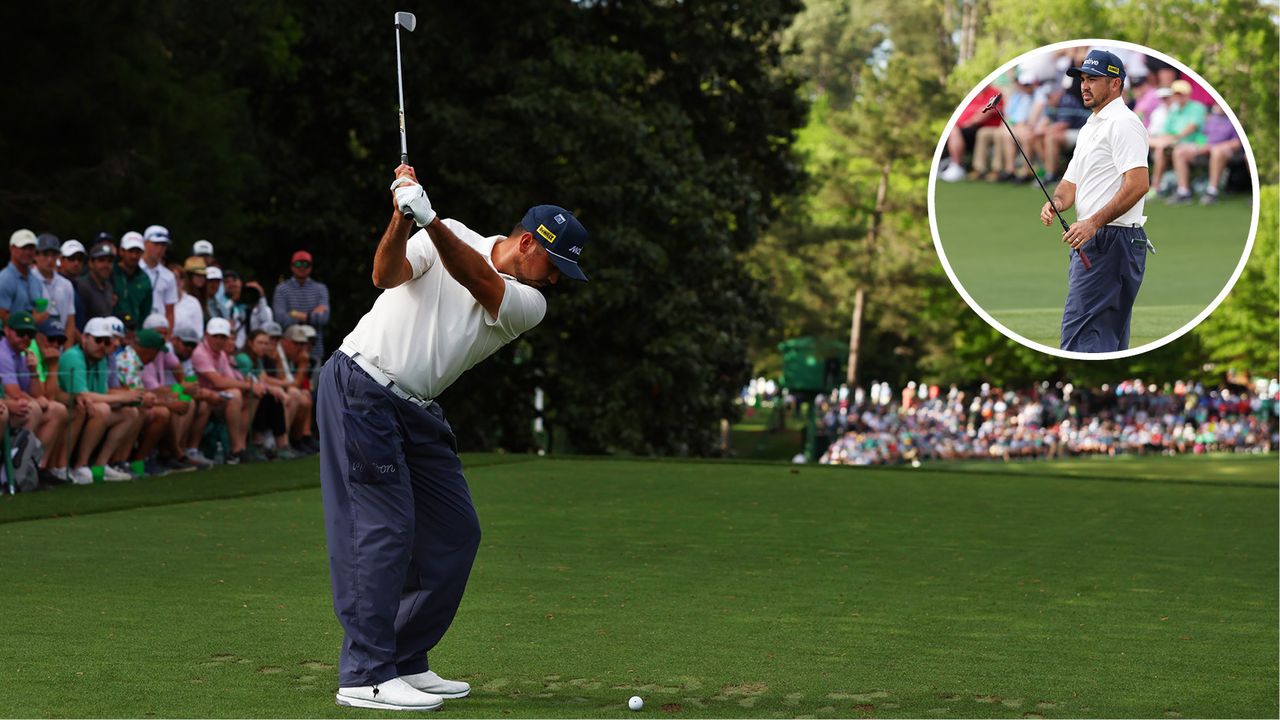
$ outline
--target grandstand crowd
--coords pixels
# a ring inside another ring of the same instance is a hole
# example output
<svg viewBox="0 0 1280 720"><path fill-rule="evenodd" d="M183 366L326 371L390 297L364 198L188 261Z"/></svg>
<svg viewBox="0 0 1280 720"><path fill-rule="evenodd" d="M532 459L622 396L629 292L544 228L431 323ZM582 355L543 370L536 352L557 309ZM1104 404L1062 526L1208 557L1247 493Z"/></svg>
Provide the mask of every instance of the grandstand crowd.
<svg viewBox="0 0 1280 720"><path fill-rule="evenodd" d="M1207 387L1198 383L1180 381L1159 386L1134 379L1093 390L1076 389L1069 383L1043 384L1024 390L1006 390L984 384L970 392L953 386L945 390L936 385L909 383L896 397L887 383L875 383L869 392L842 387L816 399L821 424L830 437L837 437L818 461L825 464L879 465L940 459L987 459L1048 458L1098 454L1168 454L1226 452L1271 452L1277 443L1277 413L1280 408L1280 379L1256 380L1245 386Z"/></svg>
<svg viewBox="0 0 1280 720"><path fill-rule="evenodd" d="M1082 104L1079 79L1066 76L1065 69L1079 66L1091 48L1079 47L1034 56L985 87L962 112L947 140L947 154L938 178L949 183L967 179L1003 182L1033 182L1031 171L996 112L981 112L992 96L1001 95L1001 110L1018 142L1047 184L1059 180L1078 136L1091 111ZM1127 76L1123 101L1141 118L1148 131L1151 156L1151 198L1166 197L1170 205L1191 203L1199 191L1201 204L1217 203L1232 166L1244 168L1243 144L1229 118L1204 87L1169 64L1136 51L1113 50L1125 64Z"/></svg>
<svg viewBox="0 0 1280 720"><path fill-rule="evenodd" d="M270 296L259 282L219 263L209 240L196 241L183 261L176 261L168 229L155 225L119 237L102 231L88 244L20 228L9 237L9 263L0 273L0 316L5 338L0 344L0 380L5 388L0 417L4 448L3 487L9 492L73 483L84 484L203 469L218 463L232 464L292 458L319 452L312 425L311 373L323 357L323 330L330 316L328 288L311 278L312 256L302 249L291 256L290 277L278 283Z"/></svg>

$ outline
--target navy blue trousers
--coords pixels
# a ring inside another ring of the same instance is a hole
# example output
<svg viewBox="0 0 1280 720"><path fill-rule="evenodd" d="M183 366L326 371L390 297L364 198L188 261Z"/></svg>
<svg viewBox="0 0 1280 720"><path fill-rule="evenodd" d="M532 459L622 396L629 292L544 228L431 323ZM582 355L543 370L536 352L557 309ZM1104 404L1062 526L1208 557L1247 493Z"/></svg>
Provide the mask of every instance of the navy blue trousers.
<svg viewBox="0 0 1280 720"><path fill-rule="evenodd" d="M1060 348L1064 350L1091 353L1111 352L1128 349L1132 309L1144 277L1147 247L1144 229L1108 225L1103 227L1082 247L1093 265L1092 270L1086 270L1077 253L1072 252L1068 274L1068 293L1062 318Z"/></svg>
<svg viewBox="0 0 1280 720"><path fill-rule="evenodd" d="M339 687L367 686L428 669L427 653L436 646L452 622L463 595L480 540L479 524L456 450L456 439L438 404L424 408L400 398L376 383L347 356L337 351L322 368L317 391L317 417L320 433L322 490L334 609L345 634L339 660Z"/></svg>

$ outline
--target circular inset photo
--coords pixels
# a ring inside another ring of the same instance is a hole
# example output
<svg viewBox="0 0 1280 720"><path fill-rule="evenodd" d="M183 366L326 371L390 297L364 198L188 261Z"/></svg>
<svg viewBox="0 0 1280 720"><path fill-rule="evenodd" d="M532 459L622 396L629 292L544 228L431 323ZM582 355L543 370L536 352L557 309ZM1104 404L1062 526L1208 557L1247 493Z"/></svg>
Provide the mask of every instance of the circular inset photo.
<svg viewBox="0 0 1280 720"><path fill-rule="evenodd" d="M1216 309L1240 275L1253 243L1258 217L1258 180L1252 149L1229 103L1192 69L1153 49L1117 40L1078 40L1047 46L1020 56L992 72L958 106L940 139L931 174L929 206L934 243L948 276L965 301L993 327L1019 343L1050 354L1075 359L1110 359L1132 356L1166 344L1187 332Z"/></svg>

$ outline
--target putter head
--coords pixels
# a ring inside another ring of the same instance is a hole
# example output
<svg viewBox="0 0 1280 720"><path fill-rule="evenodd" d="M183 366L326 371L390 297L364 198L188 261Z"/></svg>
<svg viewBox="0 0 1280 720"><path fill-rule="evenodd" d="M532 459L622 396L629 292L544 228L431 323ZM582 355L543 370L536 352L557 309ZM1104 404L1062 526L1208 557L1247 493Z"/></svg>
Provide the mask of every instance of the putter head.
<svg viewBox="0 0 1280 720"><path fill-rule="evenodd" d="M409 12L395 12L395 23L396 27L404 29L412 33L416 26L416 18L414 14Z"/></svg>
<svg viewBox="0 0 1280 720"><path fill-rule="evenodd" d="M998 94L993 96L983 109L982 112L984 114L995 107L999 102L1002 96Z"/></svg>

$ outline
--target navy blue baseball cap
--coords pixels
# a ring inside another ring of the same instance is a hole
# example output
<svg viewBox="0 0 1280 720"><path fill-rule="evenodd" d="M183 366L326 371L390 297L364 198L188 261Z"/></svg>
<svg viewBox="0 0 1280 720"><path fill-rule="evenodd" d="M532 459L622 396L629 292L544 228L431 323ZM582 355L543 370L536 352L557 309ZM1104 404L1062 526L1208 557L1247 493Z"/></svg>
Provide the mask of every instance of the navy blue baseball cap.
<svg viewBox="0 0 1280 720"><path fill-rule="evenodd" d="M533 234L547 251L553 262L564 276L585 282L587 278L577 263L588 238L587 232L580 222L568 211L556 205L538 205L529 209L521 222L522 227Z"/></svg>
<svg viewBox="0 0 1280 720"><path fill-rule="evenodd" d="M1096 49L1090 51L1080 67L1067 69L1067 76L1078 77L1083 74L1100 77L1119 78L1123 80L1126 76L1123 63L1115 54L1105 50Z"/></svg>

